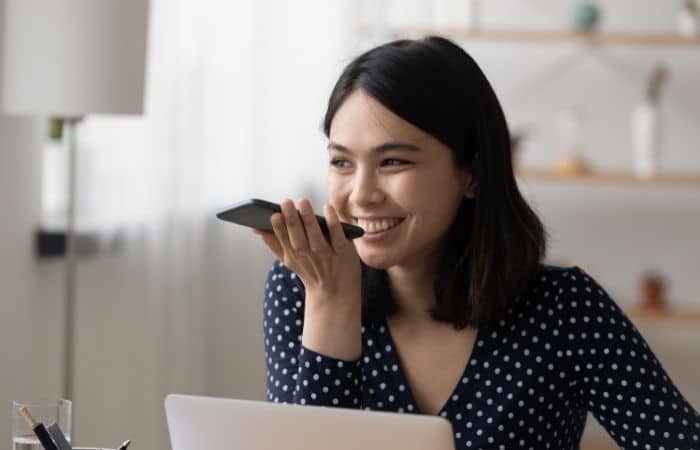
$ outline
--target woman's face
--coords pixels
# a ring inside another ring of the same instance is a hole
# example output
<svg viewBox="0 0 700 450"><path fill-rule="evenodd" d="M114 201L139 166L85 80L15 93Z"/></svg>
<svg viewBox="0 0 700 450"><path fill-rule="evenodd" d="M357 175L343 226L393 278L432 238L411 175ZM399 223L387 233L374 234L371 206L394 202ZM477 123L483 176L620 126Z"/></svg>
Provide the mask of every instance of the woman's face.
<svg viewBox="0 0 700 450"><path fill-rule="evenodd" d="M470 175L456 166L449 148L433 137L399 117L361 90L357 90L344 101L332 120L328 149L330 162L327 183L330 202L339 213L342 221L359 225L367 232L362 238L354 240L357 251L364 263L372 267L383 269L398 265L410 265L417 262L430 261L435 256L441 241L453 222L464 195L473 196L469 189Z"/></svg>

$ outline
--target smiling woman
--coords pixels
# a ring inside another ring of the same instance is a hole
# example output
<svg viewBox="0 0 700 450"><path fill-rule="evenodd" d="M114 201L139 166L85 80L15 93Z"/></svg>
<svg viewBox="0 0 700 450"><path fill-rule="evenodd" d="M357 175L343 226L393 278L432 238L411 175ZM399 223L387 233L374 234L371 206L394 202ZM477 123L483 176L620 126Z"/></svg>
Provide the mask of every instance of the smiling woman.
<svg viewBox="0 0 700 450"><path fill-rule="evenodd" d="M700 418L677 390L638 331L602 288L579 267L544 266L545 234L543 226L518 191L512 169L508 127L497 97L475 61L449 40L433 37L390 42L364 53L349 64L334 87L323 124L328 139L328 205L324 208L332 239L323 239L308 200L282 202L282 213L271 217L274 233L259 233L279 259L272 267L265 287L264 320L268 397L272 401L441 415L452 423L457 448L578 448L589 410L622 447L690 448L699 446ZM349 242L342 234L339 221L354 222L366 230L364 237Z"/></svg>
<svg viewBox="0 0 700 450"><path fill-rule="evenodd" d="M434 291L432 317L461 329L468 325L484 325L501 315L512 300L524 290L532 279L545 252L545 233L541 223L520 195L513 175L508 128L500 105L489 83L475 62L460 48L444 39L430 38L423 41L400 41L368 51L347 67L333 90L324 122L324 130L331 140L329 150L355 148L355 163L330 171L328 189L331 203L346 220L370 209L404 209L401 218L408 218L392 235L398 242L388 249L370 245L380 243L370 234L356 246L363 262L369 295L379 289L384 293L366 304L365 315L377 319L398 309L393 297L376 285L402 280L401 286L415 284ZM389 144L397 140L415 151L381 152L381 157L365 158L362 149L393 149ZM385 158L397 158L390 168L372 171L370 166L388 162ZM368 189L374 189L374 196L387 195L377 203L363 197ZM396 258L403 259L404 264L397 264Z"/></svg>

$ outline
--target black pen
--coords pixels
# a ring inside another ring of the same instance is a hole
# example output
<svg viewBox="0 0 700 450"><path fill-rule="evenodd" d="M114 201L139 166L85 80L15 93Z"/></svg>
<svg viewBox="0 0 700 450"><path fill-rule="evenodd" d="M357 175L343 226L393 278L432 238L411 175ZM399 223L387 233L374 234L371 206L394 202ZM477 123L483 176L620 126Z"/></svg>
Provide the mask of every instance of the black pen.
<svg viewBox="0 0 700 450"><path fill-rule="evenodd" d="M55 422L47 427L47 431L52 438L58 450L73 450L70 444L60 428Z"/></svg>
<svg viewBox="0 0 700 450"><path fill-rule="evenodd" d="M130 440L126 440L125 442L121 444L117 450L126 450L130 443Z"/></svg>
<svg viewBox="0 0 700 450"><path fill-rule="evenodd" d="M20 408L19 412L24 418L29 425L33 430L38 439L45 450L59 450L44 426L41 422L36 422L29 412L26 406Z"/></svg>

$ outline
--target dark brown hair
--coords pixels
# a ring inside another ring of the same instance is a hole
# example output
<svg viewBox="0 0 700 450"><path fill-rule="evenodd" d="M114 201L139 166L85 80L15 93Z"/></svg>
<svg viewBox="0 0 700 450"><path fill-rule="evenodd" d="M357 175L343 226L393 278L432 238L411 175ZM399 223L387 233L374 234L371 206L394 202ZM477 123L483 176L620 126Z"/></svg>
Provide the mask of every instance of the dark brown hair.
<svg viewBox="0 0 700 450"><path fill-rule="evenodd" d="M482 326L500 318L506 310L532 283L546 250L546 233L542 224L519 192L512 168L510 137L504 113L490 84L474 60L461 48L447 39L436 37L429 37L419 40L398 40L373 48L353 60L344 70L333 89L323 123L323 131L329 136L332 119L346 98L357 89L364 91L400 117L435 137L451 149L455 164L472 172L475 199L464 198L453 223L445 238L436 271L435 283L436 305L430 312L434 320L453 324L456 329L463 329L466 325ZM397 304L391 296L386 271L363 265L363 314L366 321L377 322L397 311Z"/></svg>

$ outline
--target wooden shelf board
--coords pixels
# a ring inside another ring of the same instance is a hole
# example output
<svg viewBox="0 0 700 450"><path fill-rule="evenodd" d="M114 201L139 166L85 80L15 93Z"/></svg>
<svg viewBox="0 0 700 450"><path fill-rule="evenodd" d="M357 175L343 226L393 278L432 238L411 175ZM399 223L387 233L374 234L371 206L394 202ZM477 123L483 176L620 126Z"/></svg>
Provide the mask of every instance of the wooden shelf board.
<svg viewBox="0 0 700 450"><path fill-rule="evenodd" d="M517 177L524 181L536 181L566 183L617 184L627 185L650 186L693 187L700 187L700 173L690 172L663 172L655 175L648 179L644 179L637 177L634 173L627 171L596 171L575 175L561 175L554 173L548 169L527 169L523 168L516 171Z"/></svg>
<svg viewBox="0 0 700 450"><path fill-rule="evenodd" d="M595 31L581 32L573 30L484 29L475 29L456 27L435 27L403 26L390 28L390 33L394 38L419 37L434 34L457 39L479 40L499 42L534 43L580 43L592 45L609 44L614 44L640 46L661 46L700 47L700 37L692 38L687 38L671 33L617 32L601 32ZM361 28L361 32L366 35L372 35L374 27L366 26Z"/></svg>
<svg viewBox="0 0 700 450"><path fill-rule="evenodd" d="M671 311L658 311L636 310L627 310L625 312L635 325L648 325L681 326L687 326L700 327L700 311L689 311L685 312Z"/></svg>

